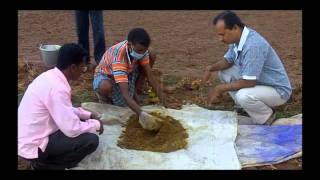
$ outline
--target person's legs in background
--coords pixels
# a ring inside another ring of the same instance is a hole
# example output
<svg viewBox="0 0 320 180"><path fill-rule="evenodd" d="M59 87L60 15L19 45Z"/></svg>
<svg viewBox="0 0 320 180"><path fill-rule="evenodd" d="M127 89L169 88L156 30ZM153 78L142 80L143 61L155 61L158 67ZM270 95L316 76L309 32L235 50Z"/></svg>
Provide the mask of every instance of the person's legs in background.
<svg viewBox="0 0 320 180"><path fill-rule="evenodd" d="M84 63L87 64L90 62L90 58L89 43L89 12L87 11L77 11L79 10L75 11L76 29L78 40L78 44L80 45L87 51L88 55L88 56Z"/></svg>
<svg viewBox="0 0 320 180"><path fill-rule="evenodd" d="M104 31L103 20L103 11L89 11L90 18L93 32L94 51L94 57L97 64L99 64L100 61L102 57L106 50L105 43Z"/></svg>

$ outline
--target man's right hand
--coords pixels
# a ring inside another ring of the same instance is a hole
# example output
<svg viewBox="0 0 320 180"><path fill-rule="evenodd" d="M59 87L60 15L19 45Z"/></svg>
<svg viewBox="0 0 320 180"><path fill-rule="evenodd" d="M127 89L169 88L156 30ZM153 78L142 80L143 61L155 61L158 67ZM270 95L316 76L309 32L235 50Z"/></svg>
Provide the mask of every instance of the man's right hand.
<svg viewBox="0 0 320 180"><path fill-rule="evenodd" d="M140 107L137 103L133 98L129 96L129 92L128 88L129 90L128 83L126 82L120 82L119 84L118 82L120 89L121 93L129 108L135 112L135 113L139 114L141 111Z"/></svg>
<svg viewBox="0 0 320 180"><path fill-rule="evenodd" d="M209 80L211 76L210 67L207 67L205 70L205 72L202 79L202 83L205 85L211 85L211 84L210 80Z"/></svg>
<svg viewBox="0 0 320 180"><path fill-rule="evenodd" d="M100 133L98 134L101 135L104 131L104 129L103 124L101 120L97 120L100 122L100 129L96 131Z"/></svg>
<svg viewBox="0 0 320 180"><path fill-rule="evenodd" d="M160 91L159 96L161 104L165 107L167 107L167 97L165 93L161 92Z"/></svg>
<svg viewBox="0 0 320 180"><path fill-rule="evenodd" d="M161 121L160 119L153 116L147 113L148 112L141 111L141 112L139 116L139 122L144 129L151 130L158 130L161 126Z"/></svg>

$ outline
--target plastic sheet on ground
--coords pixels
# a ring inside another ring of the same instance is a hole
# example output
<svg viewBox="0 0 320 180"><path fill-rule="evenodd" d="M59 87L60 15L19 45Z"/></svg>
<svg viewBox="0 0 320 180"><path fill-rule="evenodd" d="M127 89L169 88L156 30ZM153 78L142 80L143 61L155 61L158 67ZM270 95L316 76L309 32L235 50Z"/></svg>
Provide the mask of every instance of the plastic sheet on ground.
<svg viewBox="0 0 320 180"><path fill-rule="evenodd" d="M302 157L302 113L297 115L289 118L283 118L276 120L272 126L258 125L239 125L239 133L237 137L236 144L238 156L241 163L242 167L259 166L265 165L276 164L298 157Z"/></svg>
<svg viewBox="0 0 320 180"><path fill-rule="evenodd" d="M117 142L118 138L121 133L121 128L120 124L125 122L133 112L127 108L118 107L110 105L94 103L83 103L82 106L90 111L103 113L103 120L107 125L104 126L104 133L100 137L100 143L96 151L88 156L79 163L78 167L73 169L241 169L241 165L235 150L235 141L237 134L237 120L235 112L221 111L215 111L209 110L193 105L185 105L181 110L167 109L157 106L144 106L143 109L147 111L159 110L180 121L189 134L187 148L168 153L164 153L123 149L117 146Z"/></svg>

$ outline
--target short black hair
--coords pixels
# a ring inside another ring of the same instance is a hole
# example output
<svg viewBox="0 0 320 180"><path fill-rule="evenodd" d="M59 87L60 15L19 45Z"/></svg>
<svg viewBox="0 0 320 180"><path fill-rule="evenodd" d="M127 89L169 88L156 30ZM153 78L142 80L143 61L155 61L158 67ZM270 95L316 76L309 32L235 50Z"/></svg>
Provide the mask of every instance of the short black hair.
<svg viewBox="0 0 320 180"><path fill-rule="evenodd" d="M151 40L149 34L142 28L135 28L131 30L130 31L127 38L128 41L134 43L132 44L136 44L138 43L148 48L151 42Z"/></svg>
<svg viewBox="0 0 320 180"><path fill-rule="evenodd" d="M224 11L216 16L213 20L213 24L216 25L219 20L224 20L225 26L227 29L231 29L236 25L237 25L242 28L245 26L245 25L237 15L233 12L229 10L228 11Z"/></svg>
<svg viewBox="0 0 320 180"><path fill-rule="evenodd" d="M56 67L61 70L63 70L74 64L78 65L79 64L87 57L87 51L79 45L75 43L66 43L68 44L64 44L59 50L58 54L58 58Z"/></svg>

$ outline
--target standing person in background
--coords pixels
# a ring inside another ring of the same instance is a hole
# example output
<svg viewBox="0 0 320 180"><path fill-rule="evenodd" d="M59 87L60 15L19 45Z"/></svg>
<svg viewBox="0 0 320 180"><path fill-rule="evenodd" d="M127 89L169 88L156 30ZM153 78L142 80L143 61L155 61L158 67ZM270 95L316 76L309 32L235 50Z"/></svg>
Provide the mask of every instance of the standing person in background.
<svg viewBox="0 0 320 180"><path fill-rule="evenodd" d="M84 62L87 68L86 69L90 67L90 59L89 38L89 15L92 27L93 34L94 52L94 58L96 62L98 65L101 59L101 58L105 51L105 40L104 36L103 15L103 11L83 11L77 10L76 12L75 10L76 30L78 38L78 44L80 44L88 53L88 57Z"/></svg>

